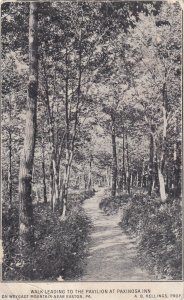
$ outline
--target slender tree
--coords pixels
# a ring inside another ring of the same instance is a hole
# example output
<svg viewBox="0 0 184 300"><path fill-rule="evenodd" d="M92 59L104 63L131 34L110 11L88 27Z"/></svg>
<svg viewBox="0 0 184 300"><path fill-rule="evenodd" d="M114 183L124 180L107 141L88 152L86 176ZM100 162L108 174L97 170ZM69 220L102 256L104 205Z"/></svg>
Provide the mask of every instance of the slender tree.
<svg viewBox="0 0 184 300"><path fill-rule="evenodd" d="M117 182L117 158L116 141L116 128L114 112L112 112L111 115L111 124L112 128L111 129L112 147L112 193L111 191L112 197L114 197L116 196Z"/></svg>
<svg viewBox="0 0 184 300"><path fill-rule="evenodd" d="M38 12L38 3L34 2L30 2L29 29L29 79L27 97L26 126L25 131L24 144L20 160L19 183L19 190L20 212L20 221L19 228L20 244L23 251L33 246L34 242L33 222L32 187L32 177L34 158L35 147L36 131L36 124L37 102L38 80L38 45L37 34Z"/></svg>
<svg viewBox="0 0 184 300"><path fill-rule="evenodd" d="M44 140L44 136L43 134L41 143L42 151L42 166L43 182L43 191L44 203L47 203L47 194L46 181L46 177L45 162L45 147Z"/></svg>
<svg viewBox="0 0 184 300"><path fill-rule="evenodd" d="M8 146L9 154L9 161L8 178L8 183L9 199L9 203L11 206L12 202L12 128L11 124L12 120L12 102L10 97L9 108L9 117L10 127L8 128L9 142Z"/></svg>

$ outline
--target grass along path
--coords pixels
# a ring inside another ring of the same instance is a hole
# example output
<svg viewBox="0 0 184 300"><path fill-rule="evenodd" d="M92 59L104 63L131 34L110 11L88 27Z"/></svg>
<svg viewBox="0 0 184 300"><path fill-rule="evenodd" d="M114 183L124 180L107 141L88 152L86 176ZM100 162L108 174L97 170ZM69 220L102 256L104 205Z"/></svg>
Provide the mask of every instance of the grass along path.
<svg viewBox="0 0 184 300"><path fill-rule="evenodd" d="M89 254L87 258L86 265L83 275L79 280L84 281L147 281L154 280L147 272L136 265L136 254L137 250L136 243L136 239L126 235L122 230L118 224L120 220L120 214L106 216L99 208L99 204L104 195L104 189L99 189L99 191L92 197L84 202L83 207L88 215L92 220L94 228L91 235L91 239L89 247Z"/></svg>

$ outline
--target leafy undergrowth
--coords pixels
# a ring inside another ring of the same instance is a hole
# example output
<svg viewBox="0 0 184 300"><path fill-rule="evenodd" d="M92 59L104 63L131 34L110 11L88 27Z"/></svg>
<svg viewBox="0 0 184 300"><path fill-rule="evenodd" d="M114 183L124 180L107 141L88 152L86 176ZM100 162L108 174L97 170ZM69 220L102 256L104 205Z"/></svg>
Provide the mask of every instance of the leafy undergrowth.
<svg viewBox="0 0 184 300"><path fill-rule="evenodd" d="M101 201L99 205L99 208L103 210L107 215L116 214L118 212L119 208L123 207L127 202L129 198L129 195L127 194L120 194L115 197L112 197L109 190L107 190L105 194L105 196Z"/></svg>
<svg viewBox="0 0 184 300"><path fill-rule="evenodd" d="M70 193L70 198L69 205L72 206L74 205L74 202L81 203L81 204L86 200L92 197L93 195L94 197L95 192L94 188L93 190L85 190L77 194L78 193Z"/></svg>
<svg viewBox="0 0 184 300"><path fill-rule="evenodd" d="M169 199L165 204L161 204L158 198L152 198L142 194L138 195L134 195L129 202L123 212L123 216L120 225L123 229L138 236L138 257L140 265L149 270L151 274L155 274L158 279L169 279L178 280L182 279L182 216L181 199Z"/></svg>
<svg viewBox="0 0 184 300"><path fill-rule="evenodd" d="M161 204L160 199L155 195L150 197L144 193L139 192L131 195L125 194L121 194L113 198L110 195L109 190L100 204L100 208L108 215L113 214L118 212L119 208L123 208L123 214L121 222L119 224L125 232L138 237L138 259L139 265L149 270L150 274L154 274L157 279L178 280L182 279L182 214L181 199L169 199L165 204Z"/></svg>
<svg viewBox="0 0 184 300"><path fill-rule="evenodd" d="M3 205L3 246L4 250L3 269L3 280L57 280L58 276L62 280L68 280L78 278L82 273L86 255L87 255L89 234L92 226L90 220L86 215L79 202L80 196L76 197L71 197L68 214L66 219L62 221L59 220L59 216L57 212L53 213L50 209L49 204L46 205L42 203L35 205L34 210L35 242L35 246L32 252L23 257L19 254L18 243L18 229L19 223L18 208L16 207L8 208Z"/></svg>

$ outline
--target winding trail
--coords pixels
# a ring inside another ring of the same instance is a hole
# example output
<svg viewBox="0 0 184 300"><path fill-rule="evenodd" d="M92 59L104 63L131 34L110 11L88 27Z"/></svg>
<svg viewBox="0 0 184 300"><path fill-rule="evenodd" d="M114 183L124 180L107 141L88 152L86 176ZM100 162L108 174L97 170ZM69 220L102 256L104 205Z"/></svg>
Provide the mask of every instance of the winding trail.
<svg viewBox="0 0 184 300"><path fill-rule="evenodd" d="M94 226L89 247L89 254L87 258L85 271L80 280L85 281L150 281L151 279L147 272L136 265L136 242L135 238L132 238L124 233L118 224L120 220L120 214L118 214L107 216L99 209L99 204L104 195L104 189L100 189L93 197L84 202L83 207L88 215L92 220Z"/></svg>

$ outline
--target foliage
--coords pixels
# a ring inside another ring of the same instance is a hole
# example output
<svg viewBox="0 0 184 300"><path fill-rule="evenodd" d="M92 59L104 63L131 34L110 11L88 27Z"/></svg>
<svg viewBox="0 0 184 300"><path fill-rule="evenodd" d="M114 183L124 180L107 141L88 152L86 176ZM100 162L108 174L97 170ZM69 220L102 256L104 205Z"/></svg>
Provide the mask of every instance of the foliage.
<svg viewBox="0 0 184 300"><path fill-rule="evenodd" d="M83 202L89 198L90 198L95 195L95 191L94 189L92 190L86 191L88 190L81 192L83 191L76 193L77 192L73 193L70 193L69 198L70 196L69 207L70 210L70 207L74 207L76 202L77 204L78 202L82 204Z"/></svg>
<svg viewBox="0 0 184 300"><path fill-rule="evenodd" d="M99 205L99 208L103 210L107 215L116 214L120 208L121 208L126 204L129 199L130 196L127 194L123 194L123 196L122 197L122 193L120 193L114 197L113 198L110 194L110 191L106 191L106 197L102 199Z"/></svg>
<svg viewBox="0 0 184 300"><path fill-rule="evenodd" d="M46 101L46 92L48 92L50 107L52 118L54 147L58 168L57 172L63 178L66 149L66 139L63 143L65 128L66 83L68 87L69 115L69 141L73 134L75 116L76 112L79 70L80 65L79 50L81 46L81 78L80 99L70 183L79 175L88 174L87 166L91 152L94 157L94 181L96 182L105 176L107 165L111 167L112 159L111 142L110 138L111 128L109 111L113 111L115 117L117 149L119 160L119 171L122 167L122 137L124 130L128 136L130 165L130 173L135 169L141 173L143 158L147 168L149 161L149 139L150 129L148 123L154 121L156 128L156 138L158 153L161 147L160 138L162 131L162 86L165 79L167 83L168 103L169 116L168 120L165 176L173 171L173 146L178 141L181 130L181 125L179 120L177 135L174 131L175 118L181 119L181 79L181 10L179 6L158 2L153 5L146 3L82 3L39 3L39 10L38 30L39 38L39 72L38 127L34 166L36 180L41 186L42 182L42 151L41 140L43 139L45 158L46 180L49 184L49 174L50 158L48 108ZM2 8L3 74L2 80L3 94L2 124L3 128L3 178L7 178L9 162L8 152L9 140L9 131L11 133L13 193L17 195L19 157L23 139L23 129L25 121L25 103L28 78L28 3L4 3ZM10 116L9 103L13 108ZM79 164L83 166L81 171Z"/></svg>
<svg viewBox="0 0 184 300"><path fill-rule="evenodd" d="M9 207L6 203L8 202L4 202L2 208L2 230L3 246L4 252L2 269L3 271L3 275L4 279L7 279L12 280L17 274L15 270L16 268L16 264L18 248L18 239L19 225L18 210L16 206Z"/></svg>
<svg viewBox="0 0 184 300"><path fill-rule="evenodd" d="M7 213L7 208L3 207L3 242L4 250L3 273L3 280L55 280L60 276L64 279L73 279L81 274L83 269L83 265L85 261L85 257L87 253L87 247L91 226L91 222L77 201L70 201L74 204L70 208L67 218L63 221L59 221L59 214L51 211L48 205L41 203L34 207L35 244L35 247L31 253L29 253L24 257L20 254L18 246L18 210L16 207L12 207Z"/></svg>
<svg viewBox="0 0 184 300"><path fill-rule="evenodd" d="M169 199L167 203L163 204L160 204L160 199L146 196L148 195L139 194L132 197L127 206L123 211L122 219L120 224L123 229L132 234L133 233L139 237L138 248L139 249L138 256L140 265L146 267L151 273L156 275L158 279L172 279L177 280L181 279L182 269L182 220L181 199Z"/></svg>

